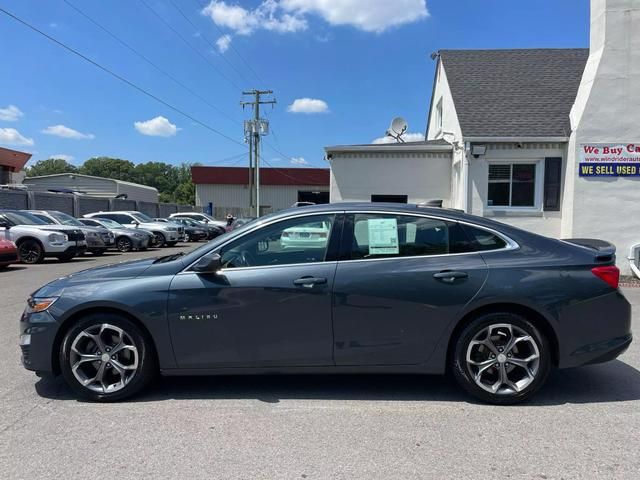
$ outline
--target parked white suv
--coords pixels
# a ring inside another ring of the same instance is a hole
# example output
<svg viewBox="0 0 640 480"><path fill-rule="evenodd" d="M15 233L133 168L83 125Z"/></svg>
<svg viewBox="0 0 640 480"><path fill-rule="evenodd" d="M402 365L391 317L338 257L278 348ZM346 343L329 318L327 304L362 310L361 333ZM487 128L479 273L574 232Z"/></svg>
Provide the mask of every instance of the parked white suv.
<svg viewBox="0 0 640 480"><path fill-rule="evenodd" d="M112 211L110 212L95 212L84 215L85 218L103 218L117 222L124 226L134 228L139 227L144 229L153 233L157 241L156 247L168 246L172 247L184 238L184 226L170 222L157 222L147 215L138 211Z"/></svg>
<svg viewBox="0 0 640 480"><path fill-rule="evenodd" d="M77 255L83 254L87 248L86 240L83 232L78 228L61 225L49 225L29 213L17 210L0 210L0 236L14 242L17 246L20 259L23 263L33 264L42 262L45 257L55 257L62 261L68 261Z"/></svg>

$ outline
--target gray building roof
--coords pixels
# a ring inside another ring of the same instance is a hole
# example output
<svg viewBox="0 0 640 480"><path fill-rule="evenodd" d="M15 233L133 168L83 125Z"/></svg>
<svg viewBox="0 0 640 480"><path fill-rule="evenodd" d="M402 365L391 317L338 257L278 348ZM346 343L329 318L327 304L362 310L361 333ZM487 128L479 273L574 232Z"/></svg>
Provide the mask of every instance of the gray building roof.
<svg viewBox="0 0 640 480"><path fill-rule="evenodd" d="M468 137L541 137L570 136L569 114L575 99L589 53L588 49L513 49L509 50L440 50L440 60L444 67L463 134Z"/></svg>

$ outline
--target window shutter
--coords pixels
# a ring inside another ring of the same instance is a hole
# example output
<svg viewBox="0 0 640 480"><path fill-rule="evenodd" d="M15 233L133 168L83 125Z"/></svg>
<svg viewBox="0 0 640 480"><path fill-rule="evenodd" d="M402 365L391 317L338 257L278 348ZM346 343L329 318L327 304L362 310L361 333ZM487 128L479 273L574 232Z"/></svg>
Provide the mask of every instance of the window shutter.
<svg viewBox="0 0 640 480"><path fill-rule="evenodd" d="M545 162L544 189L544 198L543 203L545 211L560 211L560 198L562 169L562 157L546 157Z"/></svg>

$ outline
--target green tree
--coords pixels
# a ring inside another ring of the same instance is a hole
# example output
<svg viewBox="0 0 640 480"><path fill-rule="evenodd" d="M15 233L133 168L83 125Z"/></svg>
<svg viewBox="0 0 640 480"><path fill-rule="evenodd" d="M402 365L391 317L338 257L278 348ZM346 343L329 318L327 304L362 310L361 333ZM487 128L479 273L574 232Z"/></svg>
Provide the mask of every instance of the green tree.
<svg viewBox="0 0 640 480"><path fill-rule="evenodd" d="M82 174L127 181L136 182L134 174L135 166L132 162L118 158L104 157L94 157L89 159L79 168L78 173Z"/></svg>
<svg viewBox="0 0 640 480"><path fill-rule="evenodd" d="M75 173L79 169L63 159L55 158L49 158L51 159L41 160L37 162L32 166L25 169L26 175L28 177L56 174L65 173Z"/></svg>

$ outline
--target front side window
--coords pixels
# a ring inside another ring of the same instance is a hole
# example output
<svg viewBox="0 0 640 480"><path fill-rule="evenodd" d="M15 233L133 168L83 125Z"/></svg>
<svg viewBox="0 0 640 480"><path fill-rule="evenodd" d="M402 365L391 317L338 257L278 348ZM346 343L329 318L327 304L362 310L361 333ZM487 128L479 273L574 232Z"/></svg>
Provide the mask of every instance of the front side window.
<svg viewBox="0 0 640 480"><path fill-rule="evenodd" d="M535 207L536 173L536 163L497 163L489 165L488 186L488 196L487 205L490 207Z"/></svg>
<svg viewBox="0 0 640 480"><path fill-rule="evenodd" d="M240 238L223 248L220 253L222 258L223 268L235 268L321 262L325 260L335 218L333 214L300 217L282 221L261 228Z"/></svg>

